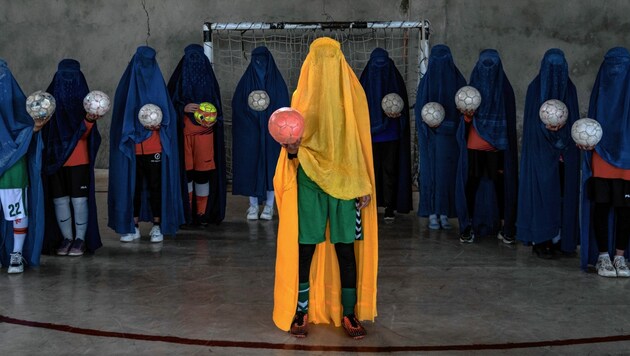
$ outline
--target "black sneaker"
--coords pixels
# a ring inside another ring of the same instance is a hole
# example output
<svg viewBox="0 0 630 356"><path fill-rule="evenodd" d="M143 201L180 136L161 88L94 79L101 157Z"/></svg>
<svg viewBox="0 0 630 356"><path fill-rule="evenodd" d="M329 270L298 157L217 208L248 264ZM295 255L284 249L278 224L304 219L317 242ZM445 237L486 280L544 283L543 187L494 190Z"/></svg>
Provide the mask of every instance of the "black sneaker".
<svg viewBox="0 0 630 356"><path fill-rule="evenodd" d="M387 221L393 221L395 218L394 210L388 207L385 210L384 219Z"/></svg>
<svg viewBox="0 0 630 356"><path fill-rule="evenodd" d="M506 244L514 244L516 241L515 237L504 233L503 231L499 231L498 235L497 236L498 239L503 241Z"/></svg>
<svg viewBox="0 0 630 356"><path fill-rule="evenodd" d="M464 231L460 236L460 242L463 243L472 243L474 240L474 233L471 226L467 226Z"/></svg>

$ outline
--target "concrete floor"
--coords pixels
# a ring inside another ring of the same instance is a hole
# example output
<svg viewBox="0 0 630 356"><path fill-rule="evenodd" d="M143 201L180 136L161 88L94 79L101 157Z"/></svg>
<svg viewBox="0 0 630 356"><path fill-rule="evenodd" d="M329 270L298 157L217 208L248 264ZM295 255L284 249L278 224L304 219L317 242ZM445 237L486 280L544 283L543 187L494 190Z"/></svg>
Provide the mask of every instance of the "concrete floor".
<svg viewBox="0 0 630 356"><path fill-rule="evenodd" d="M219 226L211 226L207 230L183 231L159 244L148 242L149 224L141 225L142 240L124 245L106 225L106 184L102 176L99 181L99 215L104 246L94 255L76 258L43 256L40 268L28 268L22 275L8 275L5 268L0 275L0 351L2 355L139 354L143 355L186 354L250 355L321 354L350 352L451 355L487 355L510 354L523 355L630 354L630 279L606 279L580 271L578 258L537 259L526 246L506 246L493 237L485 237L472 244L461 244L454 231L428 231L426 221L411 214L398 216L392 225L379 221L380 240L378 306L379 315L375 323L365 323L369 335L359 342L348 338L340 328L314 324L307 339L296 339L276 328L271 320L277 215L273 221L246 222L247 197L229 196L227 219Z"/></svg>

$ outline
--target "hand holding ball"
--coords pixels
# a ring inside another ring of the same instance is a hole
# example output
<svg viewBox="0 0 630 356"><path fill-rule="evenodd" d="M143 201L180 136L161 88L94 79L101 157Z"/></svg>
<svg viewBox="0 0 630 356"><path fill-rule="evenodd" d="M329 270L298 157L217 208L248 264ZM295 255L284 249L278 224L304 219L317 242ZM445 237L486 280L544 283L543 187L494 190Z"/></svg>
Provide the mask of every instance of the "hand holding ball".
<svg viewBox="0 0 630 356"><path fill-rule="evenodd" d="M289 107L284 107L278 109L272 113L268 122L268 128L271 135L277 142L283 145L290 145L294 144L300 140L304 132L304 117L296 110Z"/></svg>

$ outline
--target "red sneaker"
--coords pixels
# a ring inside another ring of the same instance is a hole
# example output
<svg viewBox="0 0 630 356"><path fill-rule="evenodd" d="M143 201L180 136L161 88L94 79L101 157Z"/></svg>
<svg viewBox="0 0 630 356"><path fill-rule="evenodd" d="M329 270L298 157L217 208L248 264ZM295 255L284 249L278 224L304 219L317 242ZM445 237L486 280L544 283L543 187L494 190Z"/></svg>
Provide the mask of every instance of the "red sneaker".
<svg viewBox="0 0 630 356"><path fill-rule="evenodd" d="M365 329L358 320L354 314L349 314L351 315L344 316L342 321L342 325L345 330L350 337L354 339L360 339L364 338L367 333Z"/></svg>
<svg viewBox="0 0 630 356"><path fill-rule="evenodd" d="M295 314L292 322L290 330L291 334L298 338L303 338L307 336L308 330L308 315L300 311Z"/></svg>

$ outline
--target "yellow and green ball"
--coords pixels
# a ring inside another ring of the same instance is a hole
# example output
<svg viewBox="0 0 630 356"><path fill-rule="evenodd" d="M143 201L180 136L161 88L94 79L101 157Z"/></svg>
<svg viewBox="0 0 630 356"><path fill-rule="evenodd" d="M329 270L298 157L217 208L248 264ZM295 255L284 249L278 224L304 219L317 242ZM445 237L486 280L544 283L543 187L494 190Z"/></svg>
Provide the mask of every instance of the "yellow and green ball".
<svg viewBox="0 0 630 356"><path fill-rule="evenodd" d="M203 102L199 104L199 109L194 112L194 117L196 122L202 126L209 127L214 124L217 119L217 110L215 106L211 103L207 102Z"/></svg>

